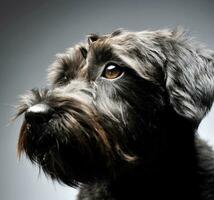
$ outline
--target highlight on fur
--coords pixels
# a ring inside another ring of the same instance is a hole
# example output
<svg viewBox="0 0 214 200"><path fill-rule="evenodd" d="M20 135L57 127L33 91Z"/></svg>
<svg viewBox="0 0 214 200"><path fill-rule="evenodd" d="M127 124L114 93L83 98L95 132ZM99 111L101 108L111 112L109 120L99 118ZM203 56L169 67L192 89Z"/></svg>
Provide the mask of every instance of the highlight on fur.
<svg viewBox="0 0 214 200"><path fill-rule="evenodd" d="M21 128L18 144L18 155L25 153L32 162L38 164L48 176L53 179L71 186L80 188L78 200L93 199L106 199L110 200L125 199L163 199L168 200L175 199L214 200L214 160L213 151L197 134L197 129L201 121L211 108L214 98L214 52L195 42L180 29L133 32L120 29L107 35L90 34L86 43L81 43L69 48L64 54L58 54L56 60L48 69L48 78L51 88L41 89L34 89L22 97L17 110L17 116L26 115Z"/></svg>

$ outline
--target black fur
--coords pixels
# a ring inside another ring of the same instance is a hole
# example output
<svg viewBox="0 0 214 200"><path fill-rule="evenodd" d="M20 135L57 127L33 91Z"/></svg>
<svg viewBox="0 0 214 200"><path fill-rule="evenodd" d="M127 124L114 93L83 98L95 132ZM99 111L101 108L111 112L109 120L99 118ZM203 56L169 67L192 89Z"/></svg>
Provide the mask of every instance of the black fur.
<svg viewBox="0 0 214 200"><path fill-rule="evenodd" d="M179 200L183 199L206 200L214 200L214 158L212 149L197 136L197 128L203 118L210 109L214 98L214 53L191 40L180 30L166 30L135 32L116 30L115 32L101 36L92 33L88 38L88 44L80 44L67 50L64 54L59 54L56 60L49 69L50 89L34 89L22 98L17 115L27 112L29 108L39 103L47 104L55 111L49 121L44 123L30 123L24 120L21 130L18 145L18 154L25 152L31 161L38 164L50 177L73 187L80 186L79 200L104 199L108 200L129 199L152 199ZM103 75L107 65L116 65L122 71L120 76L113 79L107 78Z"/></svg>

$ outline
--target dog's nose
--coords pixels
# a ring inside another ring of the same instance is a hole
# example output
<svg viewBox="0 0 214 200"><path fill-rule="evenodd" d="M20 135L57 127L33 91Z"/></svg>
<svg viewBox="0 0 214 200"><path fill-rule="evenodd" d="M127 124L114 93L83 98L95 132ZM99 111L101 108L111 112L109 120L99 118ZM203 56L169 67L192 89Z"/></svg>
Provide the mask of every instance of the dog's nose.
<svg viewBox="0 0 214 200"><path fill-rule="evenodd" d="M33 124L33 123L37 124L47 122L51 119L53 112L53 110L49 105L42 103L38 104L37 104L31 107L26 111L25 115L25 119L27 122L28 123Z"/></svg>

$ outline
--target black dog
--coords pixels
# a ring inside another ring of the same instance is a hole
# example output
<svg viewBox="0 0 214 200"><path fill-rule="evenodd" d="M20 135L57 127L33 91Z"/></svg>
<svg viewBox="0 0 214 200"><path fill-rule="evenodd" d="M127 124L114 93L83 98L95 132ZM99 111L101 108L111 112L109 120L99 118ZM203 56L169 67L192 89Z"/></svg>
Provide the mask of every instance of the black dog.
<svg viewBox="0 0 214 200"><path fill-rule="evenodd" d="M63 54L58 54L57 59L49 69L49 79L51 83L51 89L34 89L22 98L17 115L26 114L21 130L18 145L18 154L25 152L31 161L39 165L52 179L57 180L73 187L80 187L79 200L103 200L133 199L154 200L160 199L169 200L214 200L214 156L211 148L196 135L198 125L211 107L214 99L214 53L195 43L181 31L177 30L166 30L135 32L120 30L101 36L95 34L89 35L87 44L81 44L69 49Z"/></svg>

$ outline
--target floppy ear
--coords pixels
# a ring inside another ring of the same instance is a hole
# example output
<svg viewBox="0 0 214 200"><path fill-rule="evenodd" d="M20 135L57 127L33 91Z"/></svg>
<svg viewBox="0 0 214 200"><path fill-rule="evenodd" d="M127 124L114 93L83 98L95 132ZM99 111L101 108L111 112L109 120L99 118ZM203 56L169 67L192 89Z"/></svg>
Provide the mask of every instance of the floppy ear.
<svg viewBox="0 0 214 200"><path fill-rule="evenodd" d="M173 30L170 35L164 42L163 46L164 50L163 51L166 57L166 63L165 67L166 77L166 87L168 91L169 95L170 101L176 111L181 115L189 119L198 125L202 119L210 109L212 105L214 98L214 52L205 48L200 45L195 43L190 39L186 37L184 32L177 30Z"/></svg>

